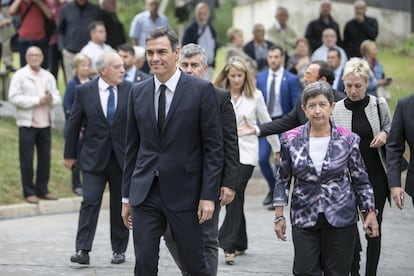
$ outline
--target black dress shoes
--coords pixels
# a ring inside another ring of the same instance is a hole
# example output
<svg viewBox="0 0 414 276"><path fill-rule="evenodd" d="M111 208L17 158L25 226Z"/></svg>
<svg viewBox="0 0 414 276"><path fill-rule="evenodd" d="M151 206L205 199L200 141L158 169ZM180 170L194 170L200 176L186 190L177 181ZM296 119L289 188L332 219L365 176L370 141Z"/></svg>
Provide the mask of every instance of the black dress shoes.
<svg viewBox="0 0 414 276"><path fill-rule="evenodd" d="M268 192L268 193L264 199L262 203L265 207L266 206L272 203L273 198L271 197L273 197L272 192Z"/></svg>
<svg viewBox="0 0 414 276"><path fill-rule="evenodd" d="M112 264L120 264L125 262L125 254L123 253L115 253L114 251L111 261Z"/></svg>
<svg viewBox="0 0 414 276"><path fill-rule="evenodd" d="M90 265L89 264L90 260L89 259L89 255L88 251L83 250L79 250L74 254L76 255L72 255L70 260L75 263L82 264Z"/></svg>

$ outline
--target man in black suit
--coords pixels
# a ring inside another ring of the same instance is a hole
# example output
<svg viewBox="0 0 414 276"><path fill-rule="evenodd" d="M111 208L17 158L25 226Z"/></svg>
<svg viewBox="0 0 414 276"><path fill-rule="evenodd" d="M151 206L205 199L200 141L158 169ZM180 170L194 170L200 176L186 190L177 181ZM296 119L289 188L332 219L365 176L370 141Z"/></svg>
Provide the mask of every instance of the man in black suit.
<svg viewBox="0 0 414 276"><path fill-rule="evenodd" d="M139 82L149 78L151 78L151 76L140 70L136 67L136 54L133 46L129 44L123 44L118 47L118 53L121 57L123 59L125 71L124 80L129 81L133 83Z"/></svg>
<svg viewBox="0 0 414 276"><path fill-rule="evenodd" d="M388 135L386 146L387 172L389 186L391 190L391 194L398 208L403 209L404 191L401 187L401 176L402 166L401 162L405 149L405 142L408 143L410 150L410 161L408 165L408 170L406 178L405 191L414 199L414 164L413 160L414 156L414 108L413 110L414 102L414 94L406 97L399 99L394 113L390 132Z"/></svg>
<svg viewBox="0 0 414 276"><path fill-rule="evenodd" d="M297 99L295 108L289 113L283 117L261 125L256 127L245 121L246 127L239 129L237 134L240 136L255 134L262 137L274 134L279 134L303 124L307 122L306 116L301 107L301 97L298 97ZM325 61L313 61L308 67L304 75L304 78L306 85L318 81L325 81L332 85L334 78L334 72L332 67ZM345 94L334 90L334 96L336 102L345 97Z"/></svg>
<svg viewBox="0 0 414 276"><path fill-rule="evenodd" d="M250 57L257 62L258 72L263 70L268 67L267 57L268 53L268 48L275 44L270 41L265 40L265 28L263 24L259 23L254 25L253 30L253 39L244 45L243 50Z"/></svg>
<svg viewBox="0 0 414 276"><path fill-rule="evenodd" d="M176 66L179 52L177 35L168 27L158 27L151 30L146 37L146 49L147 61L155 77L134 85L130 93L126 140L126 153L122 191L123 199L122 216L126 226L131 227L129 219L131 213L135 252L135 275L156 275L158 271L159 243L168 223L177 245L178 254L183 268L191 275L211 275L210 270L205 257L201 224L212 218L215 202L219 196L219 182L223 161L223 145L222 128L214 88L210 82L183 73Z"/></svg>
<svg viewBox="0 0 414 276"><path fill-rule="evenodd" d="M223 89L215 87L217 100L220 109L220 113L223 126L223 142L224 158L223 169L220 181L220 197L215 204L215 208L212 219L202 224L202 228L204 237L204 248L212 276L217 275L218 259L218 228L220 207L228 204L233 201L238 184L239 162L239 154L236 121L234 112L230 97L230 93ZM179 60L180 68L187 74L202 78L208 68L206 51L199 45L191 43L184 46L180 51ZM175 243L170 231L167 230L164 237L167 246L177 264L182 271L183 275L187 275L183 269L179 260Z"/></svg>
<svg viewBox="0 0 414 276"><path fill-rule="evenodd" d="M107 182L109 182L110 194L110 213L111 241L113 253L111 263L118 264L125 262L125 253L128 243L129 231L123 224L121 209L122 172L125 154L125 135L128 97L131 83L123 81L124 70L122 58L114 51L102 53L96 62L96 66L99 73L99 77L77 87L75 98L68 124L64 155L64 166L68 169L76 169L77 165L83 171L83 199L81 204L76 242L76 254L71 257L71 261L80 264L89 264L89 251L91 251L104 190ZM85 122L87 130L84 135L84 142L78 162L75 160L80 129Z"/></svg>

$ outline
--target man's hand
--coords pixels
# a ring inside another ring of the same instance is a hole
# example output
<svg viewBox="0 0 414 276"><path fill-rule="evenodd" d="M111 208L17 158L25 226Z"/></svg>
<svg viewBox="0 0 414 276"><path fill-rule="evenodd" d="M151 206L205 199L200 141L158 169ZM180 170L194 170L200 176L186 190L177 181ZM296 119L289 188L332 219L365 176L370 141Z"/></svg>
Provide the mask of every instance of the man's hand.
<svg viewBox="0 0 414 276"><path fill-rule="evenodd" d="M72 170L74 163L75 165L76 159L64 159L63 162L64 167L69 170Z"/></svg>
<svg viewBox="0 0 414 276"><path fill-rule="evenodd" d="M401 209L403 208L404 200L404 190L400 187L392 187L391 190L391 195L395 203L399 209Z"/></svg>
<svg viewBox="0 0 414 276"><path fill-rule="evenodd" d="M130 230L132 230L133 224L132 226L131 208L130 204L128 203L122 203L122 209L121 214L123 221L124 225Z"/></svg>
<svg viewBox="0 0 414 276"><path fill-rule="evenodd" d="M251 124L250 123L246 117L247 116L243 116L244 124L244 126L239 128L238 129L238 136L240 137L250 135L256 135L256 131L255 127Z"/></svg>
<svg viewBox="0 0 414 276"><path fill-rule="evenodd" d="M374 237L378 237L379 235L379 226L377 221L376 214L376 213L372 211L370 212L369 212L365 220L365 222L363 226L363 228L367 235L372 238Z"/></svg>
<svg viewBox="0 0 414 276"><path fill-rule="evenodd" d="M224 186L220 188L220 205L222 206L226 206L226 205L231 203L234 199L236 191L233 189L226 187L225 188Z"/></svg>
<svg viewBox="0 0 414 276"><path fill-rule="evenodd" d="M208 200L200 200L199 203L197 215L198 215L199 223L201 224L210 219L211 219L215 208L214 203L214 201Z"/></svg>
<svg viewBox="0 0 414 276"><path fill-rule="evenodd" d="M52 101L52 97L50 93L46 93L45 96L41 97L39 103L39 105L43 105L48 104Z"/></svg>

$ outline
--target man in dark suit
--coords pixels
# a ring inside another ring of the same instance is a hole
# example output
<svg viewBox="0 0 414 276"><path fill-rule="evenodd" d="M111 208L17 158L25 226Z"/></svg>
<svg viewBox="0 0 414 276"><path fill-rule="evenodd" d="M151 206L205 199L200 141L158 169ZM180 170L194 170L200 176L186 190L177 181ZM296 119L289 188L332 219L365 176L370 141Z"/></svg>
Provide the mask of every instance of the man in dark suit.
<svg viewBox="0 0 414 276"><path fill-rule="evenodd" d="M253 30L253 38L251 41L244 45L243 50L245 53L257 62L258 72L262 71L268 66L267 61L267 55L268 49L271 45L275 45L271 41L265 40L265 28L263 24L259 23L254 25Z"/></svg>
<svg viewBox="0 0 414 276"><path fill-rule="evenodd" d="M64 155L64 166L68 169L76 169L77 165L83 171L83 199L81 204L76 242L76 254L71 257L71 261L80 264L89 264L89 251L91 251L103 194L107 182L109 182L110 194L110 213L111 241L113 253L111 263L118 264L125 262L125 253L128 243L129 231L123 224L121 209L122 172L125 154L125 135L128 97L131 83L123 81L124 70L122 58L114 51L102 53L96 62L96 66L99 73L99 77L77 87L75 98L68 124ZM84 135L84 144L81 151L79 161L76 162L77 144L80 130L84 122L87 130Z"/></svg>
<svg viewBox="0 0 414 276"><path fill-rule="evenodd" d="M263 71L256 76L256 86L263 94L268 110L270 117L274 120L288 114L295 106L296 101L301 92L301 85L297 76L284 69L284 52L282 48L273 44L268 49L267 59L268 69ZM274 172L269 162L269 156L271 152L271 148L270 145L264 137L259 140L259 164L261 171L267 182L269 187L269 191L263 201L264 206L271 204L273 191L275 183ZM269 210L274 210L274 206L269 206Z"/></svg>
<svg viewBox="0 0 414 276"><path fill-rule="evenodd" d="M177 35L168 27L158 27L151 30L146 37L146 52L148 64L154 74L153 78L134 85L131 91L128 107L128 116L126 142L126 153L122 191L123 199L122 216L127 227L133 226L133 232L135 251L135 275L157 275L160 237L165 233L167 223L176 242L178 254L183 268L191 275L211 275L210 270L205 257L201 224L212 218L215 202L219 196L219 182L223 161L223 146L222 127L214 89L210 82L182 73L176 66L179 52ZM132 213L132 225L128 219Z"/></svg>
<svg viewBox="0 0 414 276"><path fill-rule="evenodd" d="M258 136L263 137L275 134L280 134L308 122L306 116L301 107L301 97L298 97L297 99L295 108L291 110L288 114L283 117L261 125L256 128L250 124L247 125L245 120L246 127L238 129L238 135L241 136L256 134ZM318 81L325 81L332 85L334 78L333 68L324 61L313 61L308 67L304 76L306 85ZM334 98L336 102L345 97L345 94L334 90Z"/></svg>
<svg viewBox="0 0 414 276"><path fill-rule="evenodd" d="M223 140L224 160L222 174L220 180L220 198L216 200L214 212L212 219L202 224L202 228L204 237L204 248L212 276L217 275L218 259L218 228L220 207L228 204L233 201L238 184L239 162L239 154L236 121L234 112L230 97L230 93L223 89L215 87L217 100L220 109L223 131ZM206 52L202 47L196 44L191 43L185 45L180 51L179 60L180 68L186 73L201 78L208 69ZM174 259L184 275L188 275L183 270L178 255L174 239L171 234L171 231L167 230L164 237L167 246Z"/></svg>
<svg viewBox="0 0 414 276"><path fill-rule="evenodd" d="M123 44L118 47L118 53L121 57L123 59L125 71L124 80L134 83L142 81L151 77L150 75L140 70L136 67L136 54L133 46L129 44Z"/></svg>
<svg viewBox="0 0 414 276"><path fill-rule="evenodd" d="M405 142L408 143L410 150L410 161L408 165L408 170L406 178L405 191L414 199L414 164L413 160L414 156L414 124L413 120L414 116L414 94L406 97L399 99L393 116L390 133L389 133L386 145L387 173L389 186L391 190L391 194L398 208L403 209L404 191L401 187L401 170L402 172L401 159L405 150Z"/></svg>

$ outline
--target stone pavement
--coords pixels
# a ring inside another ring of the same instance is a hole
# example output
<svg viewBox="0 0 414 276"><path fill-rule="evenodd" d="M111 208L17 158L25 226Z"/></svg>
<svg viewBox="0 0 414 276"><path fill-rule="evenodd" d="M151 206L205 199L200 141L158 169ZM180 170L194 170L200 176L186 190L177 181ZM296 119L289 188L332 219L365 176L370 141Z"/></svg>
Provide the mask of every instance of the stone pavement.
<svg viewBox="0 0 414 276"><path fill-rule="evenodd" d="M91 264L87 266L76 265L69 261L69 257L74 251L75 237L78 215L77 211L80 201L78 197L73 199L63 199L53 202L44 202L34 211L29 207L25 209L29 204L22 204L16 208L8 208L0 207L0 275L14 275L18 276L35 275L80 275L84 276L95 275L101 276L124 275L132 275L134 266L132 237L126 254L127 260L126 264L116 265L110 264L111 252L109 237L109 213L105 206L102 210L91 255ZM261 202L266 191L266 185L256 172L248 186L246 193L246 204L245 209L249 242L249 248L245 255L236 258L236 264L232 266L225 265L222 251L220 251L219 270L219 275L228 276L247 276L258 275L262 276L291 275L291 269L293 261L293 246L289 226L287 235L289 239L285 242L277 240L273 230L273 213L261 206ZM378 276L387 276L392 275L405 276L414 275L414 263L412 259L412 251L414 251L414 239L412 233L414 226L414 213L413 206L407 201L405 209L401 211L396 208L387 206L384 213L382 251L378 272ZM159 275L164 276L180 275L162 240L160 248ZM361 266L364 267L365 252L363 252ZM18 217L5 219L6 214ZM363 248L366 244L365 240L362 236ZM220 216L223 218L224 210ZM21 216L25 214L33 216ZM32 215L40 213L44 215ZM19 214L16 209L21 210Z"/></svg>

